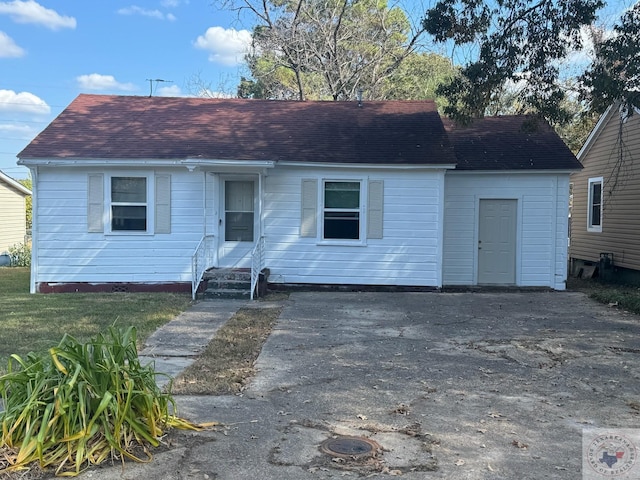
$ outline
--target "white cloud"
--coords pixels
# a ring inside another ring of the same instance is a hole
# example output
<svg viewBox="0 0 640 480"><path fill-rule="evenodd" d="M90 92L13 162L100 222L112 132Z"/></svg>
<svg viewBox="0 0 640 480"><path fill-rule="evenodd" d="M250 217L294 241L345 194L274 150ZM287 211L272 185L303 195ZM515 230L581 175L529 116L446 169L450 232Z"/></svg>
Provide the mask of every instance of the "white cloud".
<svg viewBox="0 0 640 480"><path fill-rule="evenodd" d="M29 0L23 1L19 0L15 0L10 2L0 2L0 14L4 14L9 15L13 22L27 24L25 23L38 24L44 26L52 30L58 30L62 28L68 28L75 29L77 20L73 17L60 15L54 10L46 8L33 0Z"/></svg>
<svg viewBox="0 0 640 480"><path fill-rule="evenodd" d="M239 65L243 60L243 56L249 51L252 39L251 34L248 30L225 29L218 26L208 28L204 35L198 36L194 44L198 48L209 51L209 61L229 66Z"/></svg>
<svg viewBox="0 0 640 480"><path fill-rule="evenodd" d="M29 126L30 125L13 123L7 124L0 124L0 133L10 136L14 138L27 139L31 139L37 131L36 129Z"/></svg>
<svg viewBox="0 0 640 480"><path fill-rule="evenodd" d="M46 102L35 95L28 92L23 92L17 93L12 90L0 90L0 111L6 112L23 113L28 113L44 115L48 115L51 111L50 106L46 104Z"/></svg>
<svg viewBox="0 0 640 480"><path fill-rule="evenodd" d="M189 96L184 94L183 94L180 87L176 85L170 85L172 86L159 87L154 95L158 96L167 97L178 97Z"/></svg>
<svg viewBox="0 0 640 480"><path fill-rule="evenodd" d="M183 1L179 0L163 0L162 2L161 0L161 5L166 8L173 8L177 7L182 3L187 4L190 2L187 0Z"/></svg>
<svg viewBox="0 0 640 480"><path fill-rule="evenodd" d="M20 47L14 42L12 38L5 33L0 30L0 58L10 58L21 57L25 55L25 50Z"/></svg>
<svg viewBox="0 0 640 480"><path fill-rule="evenodd" d="M119 9L116 13L123 15L140 15L161 20L175 21L176 17L171 13L165 14L159 10L155 9L153 10L147 9L134 5L124 8Z"/></svg>
<svg viewBox="0 0 640 480"><path fill-rule="evenodd" d="M128 83L121 83L116 80L114 76L110 75L103 75L95 73L84 75L76 77L79 86L84 89L91 90L112 90L131 91L136 89L135 85Z"/></svg>

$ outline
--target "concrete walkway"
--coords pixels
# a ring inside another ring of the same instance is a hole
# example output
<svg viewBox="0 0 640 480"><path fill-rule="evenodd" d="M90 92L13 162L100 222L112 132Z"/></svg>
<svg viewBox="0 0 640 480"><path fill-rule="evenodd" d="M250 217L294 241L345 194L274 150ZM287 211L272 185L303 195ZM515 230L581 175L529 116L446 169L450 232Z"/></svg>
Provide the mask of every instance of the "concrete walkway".
<svg viewBox="0 0 640 480"><path fill-rule="evenodd" d="M169 382L170 377L174 377L187 368L212 340L219 328L225 324L239 309L248 305L250 301L231 299L219 299L214 302L199 302L162 327L148 337L140 354L140 362L144 365L154 362L156 371L161 374L156 377L159 386L164 386Z"/></svg>

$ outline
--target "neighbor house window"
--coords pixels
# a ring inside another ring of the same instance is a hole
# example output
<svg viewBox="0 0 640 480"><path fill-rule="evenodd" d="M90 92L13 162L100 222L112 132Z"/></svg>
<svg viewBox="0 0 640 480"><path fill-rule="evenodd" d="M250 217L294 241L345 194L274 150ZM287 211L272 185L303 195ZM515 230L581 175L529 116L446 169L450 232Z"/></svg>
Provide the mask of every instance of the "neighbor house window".
<svg viewBox="0 0 640 480"><path fill-rule="evenodd" d="M360 193L361 187L360 182L355 181L324 181L324 188L323 231L323 239L337 239L356 240L360 239L361 211L361 198Z"/></svg>
<svg viewBox="0 0 640 480"><path fill-rule="evenodd" d="M602 196L603 188L603 177L598 177L596 178L590 178L588 182L588 202L587 225L587 231L600 232L602 231L602 227L603 195Z"/></svg>
<svg viewBox="0 0 640 480"><path fill-rule="evenodd" d="M147 202L147 177L115 177L111 177L110 202L111 231L147 231L147 226L148 205Z"/></svg>

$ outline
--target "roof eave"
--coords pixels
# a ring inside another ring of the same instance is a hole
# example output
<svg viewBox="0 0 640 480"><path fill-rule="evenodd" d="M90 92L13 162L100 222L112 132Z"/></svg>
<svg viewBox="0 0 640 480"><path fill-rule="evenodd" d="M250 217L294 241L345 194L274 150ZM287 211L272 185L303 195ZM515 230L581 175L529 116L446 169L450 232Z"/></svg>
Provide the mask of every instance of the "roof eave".
<svg viewBox="0 0 640 480"><path fill-rule="evenodd" d="M203 166L227 166L271 168L275 165L275 161L253 160L229 160L192 158L182 159L136 159L88 158L21 158L17 164L29 167L46 166L53 166L108 167L166 167L170 166L185 167L191 170Z"/></svg>
<svg viewBox="0 0 640 480"><path fill-rule="evenodd" d="M344 168L357 169L370 169L374 168L389 169L406 170L427 169L434 170L453 169L456 167L456 163L440 163L436 164L420 163L405 164L385 163L349 163L327 162L298 162L280 161L279 164L294 167L303 167L307 168L312 167Z"/></svg>
<svg viewBox="0 0 640 480"><path fill-rule="evenodd" d="M304 167L359 168L413 169L455 169L456 163L451 162L432 164L424 163L414 164L376 163L348 163L326 162L294 162L267 160L234 160L195 158L179 159L137 159L85 158L21 158L17 164L29 167L46 166L77 167L154 167L183 166L191 170L200 167L235 167L242 168L249 167L274 168L276 164L289 166Z"/></svg>
<svg viewBox="0 0 640 480"><path fill-rule="evenodd" d="M453 170L449 173L458 175L463 174L489 174L493 175L498 174L571 174L580 171L582 167L578 167L574 168L552 169L485 169L473 169Z"/></svg>
<svg viewBox="0 0 640 480"><path fill-rule="evenodd" d="M12 178L0 171L0 180L8 184L13 188L26 195L32 195L32 191L21 184Z"/></svg>

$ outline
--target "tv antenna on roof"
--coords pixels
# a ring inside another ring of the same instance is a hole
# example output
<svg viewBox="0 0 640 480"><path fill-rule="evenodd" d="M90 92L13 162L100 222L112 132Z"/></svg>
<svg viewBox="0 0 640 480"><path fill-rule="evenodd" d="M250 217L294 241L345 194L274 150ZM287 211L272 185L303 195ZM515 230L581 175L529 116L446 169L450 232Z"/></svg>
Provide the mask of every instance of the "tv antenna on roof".
<svg viewBox="0 0 640 480"><path fill-rule="evenodd" d="M170 80L158 79L145 79L150 82L150 90L149 97L152 97L153 91L153 82L156 82L156 86L157 88L157 84L161 82L166 83L174 83Z"/></svg>

